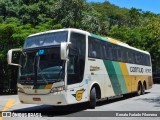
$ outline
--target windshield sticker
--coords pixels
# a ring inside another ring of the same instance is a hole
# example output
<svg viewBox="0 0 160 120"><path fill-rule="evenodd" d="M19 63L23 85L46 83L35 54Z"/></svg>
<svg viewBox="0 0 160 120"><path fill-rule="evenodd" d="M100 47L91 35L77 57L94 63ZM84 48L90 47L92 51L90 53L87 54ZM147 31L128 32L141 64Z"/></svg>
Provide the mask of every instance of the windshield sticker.
<svg viewBox="0 0 160 120"><path fill-rule="evenodd" d="M39 55L43 55L44 54L44 50L39 50Z"/></svg>
<svg viewBox="0 0 160 120"><path fill-rule="evenodd" d="M36 55L37 56L40 54L37 52Z"/></svg>
<svg viewBox="0 0 160 120"><path fill-rule="evenodd" d="M75 100L80 101L82 99L84 91L86 90L82 89L81 90L77 90L76 93L77 94L71 94L77 99Z"/></svg>

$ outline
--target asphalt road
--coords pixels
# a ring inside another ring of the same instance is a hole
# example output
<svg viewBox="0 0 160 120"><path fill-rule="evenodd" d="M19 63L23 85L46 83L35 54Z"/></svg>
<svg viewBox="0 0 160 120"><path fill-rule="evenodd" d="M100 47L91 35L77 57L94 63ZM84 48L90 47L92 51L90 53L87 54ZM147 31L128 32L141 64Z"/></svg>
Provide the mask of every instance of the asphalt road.
<svg viewBox="0 0 160 120"><path fill-rule="evenodd" d="M99 102L97 103L97 107L94 109L89 109L87 105L89 105L87 103L77 104L78 105L60 106L62 107L56 106L42 105L22 104L20 103L17 95L4 96L0 96L0 110L3 111L11 111L17 113L42 113L40 114L44 117L37 118L39 117L32 118L22 117L24 118L16 117L8 118L6 117L0 118L0 120L22 120L20 119L27 120L31 119L34 120L45 120L50 120L54 119L59 120L63 119L67 120L76 119L86 119L90 120L97 119L102 119L107 120L105 119L111 120L109 119L116 120L126 120L130 119L133 120L142 119L146 120L155 119L159 120L160 118L156 117L135 117L134 115L131 117L116 117L116 113L124 113L128 114L136 112L142 114L142 110L145 113L149 114L154 113L158 113L160 116L160 85L156 84L154 84L152 89L148 90L147 90L145 95L138 96L132 95L134 94L127 95L122 98L118 98L113 100ZM115 115L115 117L113 117L112 118L112 114ZM111 116L111 117L104 117L106 116ZM154 111L155 112L150 112L150 111Z"/></svg>

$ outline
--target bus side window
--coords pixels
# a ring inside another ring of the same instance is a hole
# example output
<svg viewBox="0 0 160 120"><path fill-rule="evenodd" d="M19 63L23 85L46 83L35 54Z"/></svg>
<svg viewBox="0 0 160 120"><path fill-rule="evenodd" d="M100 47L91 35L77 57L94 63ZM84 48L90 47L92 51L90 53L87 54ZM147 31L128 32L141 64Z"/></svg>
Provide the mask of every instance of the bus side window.
<svg viewBox="0 0 160 120"><path fill-rule="evenodd" d="M109 61L110 55L109 48L107 43L103 42L103 51L102 49L103 53L103 59L108 59Z"/></svg>
<svg viewBox="0 0 160 120"><path fill-rule="evenodd" d="M140 64L143 65L143 54L140 54Z"/></svg>
<svg viewBox="0 0 160 120"><path fill-rule="evenodd" d="M128 62L128 61L127 58L128 60L127 55L127 49L125 47L123 50L123 62Z"/></svg>
<svg viewBox="0 0 160 120"><path fill-rule="evenodd" d="M147 58L147 64L145 65L149 66L151 65L150 55L149 57L149 55L145 55L147 56L146 60Z"/></svg>
<svg viewBox="0 0 160 120"><path fill-rule="evenodd" d="M84 73L85 60L86 44L86 39L85 41L86 36L85 35L73 32L71 34L71 40L70 38L71 44L69 51L69 62L67 67L68 75L68 80L67 84L73 84L82 82Z"/></svg>
<svg viewBox="0 0 160 120"><path fill-rule="evenodd" d="M113 44L109 44L107 45L107 49L108 57L106 57L110 60L114 59L113 58L112 45Z"/></svg>
<svg viewBox="0 0 160 120"><path fill-rule="evenodd" d="M121 52L122 48L120 47L119 46L117 50L118 56L117 60L121 62L122 60L123 62L122 57L122 50Z"/></svg>
<svg viewBox="0 0 160 120"><path fill-rule="evenodd" d="M147 65L147 56L145 55L143 55L143 65Z"/></svg>
<svg viewBox="0 0 160 120"><path fill-rule="evenodd" d="M134 51L132 54L132 59L133 57L132 63L135 64L136 62L136 57Z"/></svg>
<svg viewBox="0 0 160 120"><path fill-rule="evenodd" d="M103 59L106 59L107 58L107 54L106 47L103 43L102 47L103 51L102 49L103 53Z"/></svg>
<svg viewBox="0 0 160 120"><path fill-rule="evenodd" d="M92 57L96 58L97 56L97 52L96 51L92 51L91 54Z"/></svg>
<svg viewBox="0 0 160 120"><path fill-rule="evenodd" d="M88 50L89 54L89 57L96 58L97 58L97 54L96 47L97 47L95 42L95 38L91 37L89 37L89 41L88 42L89 46Z"/></svg>
<svg viewBox="0 0 160 120"><path fill-rule="evenodd" d="M117 48L114 44L112 47L112 53L114 62L115 61L117 60Z"/></svg>
<svg viewBox="0 0 160 120"><path fill-rule="evenodd" d="M128 49L127 54L128 52L128 61L129 63L133 63L133 56L132 51Z"/></svg>
<svg viewBox="0 0 160 120"><path fill-rule="evenodd" d="M104 53L103 48L103 44L101 40L97 40L97 46L98 44L97 49L97 51L99 54L98 58L103 59L104 59Z"/></svg>
<svg viewBox="0 0 160 120"><path fill-rule="evenodd" d="M75 74L75 62L74 64L75 60L74 56L69 56L68 68L67 72L68 70L68 74Z"/></svg>
<svg viewBox="0 0 160 120"><path fill-rule="evenodd" d="M136 64L140 64L140 55L137 51L136 56Z"/></svg>
<svg viewBox="0 0 160 120"><path fill-rule="evenodd" d="M92 53L93 49L93 45L92 41L93 41L91 37L89 37L88 40L88 55L89 57L93 57Z"/></svg>

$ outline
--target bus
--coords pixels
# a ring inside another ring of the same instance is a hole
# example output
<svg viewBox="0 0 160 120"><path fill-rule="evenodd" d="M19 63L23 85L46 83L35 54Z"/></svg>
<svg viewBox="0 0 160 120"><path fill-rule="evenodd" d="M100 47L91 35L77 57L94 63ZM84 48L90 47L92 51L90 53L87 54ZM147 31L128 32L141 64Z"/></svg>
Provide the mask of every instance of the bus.
<svg viewBox="0 0 160 120"><path fill-rule="evenodd" d="M30 104L64 105L75 104L84 102L88 102L91 108L96 108L96 101L104 100L121 96L125 94L132 93L136 93L137 95L141 95L145 93L145 90L152 88L152 69L151 58L149 53L130 46L128 44L115 40L111 38L99 36L79 29L71 28L52 30L31 35L26 38L23 48L19 49L12 49L8 51L7 57L9 65L14 65L19 67L17 85L19 99L21 103ZM18 63L14 63L13 57L15 52L21 52L20 58Z"/></svg>

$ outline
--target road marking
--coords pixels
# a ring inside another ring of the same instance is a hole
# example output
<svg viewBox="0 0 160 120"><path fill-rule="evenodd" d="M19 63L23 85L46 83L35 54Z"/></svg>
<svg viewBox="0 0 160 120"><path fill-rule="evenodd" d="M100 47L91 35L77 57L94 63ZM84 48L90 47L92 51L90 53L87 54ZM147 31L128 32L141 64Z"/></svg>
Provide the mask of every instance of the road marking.
<svg viewBox="0 0 160 120"><path fill-rule="evenodd" d="M4 108L2 109L2 111L6 111L14 105L15 100L13 99L9 99ZM2 117L0 117L0 120L3 120ZM2 116L2 115L0 115L0 116ZM1 114L3 114L1 113Z"/></svg>
<svg viewBox="0 0 160 120"><path fill-rule="evenodd" d="M9 108L13 106L15 101L13 100L15 99L9 99L2 111L7 111Z"/></svg>

